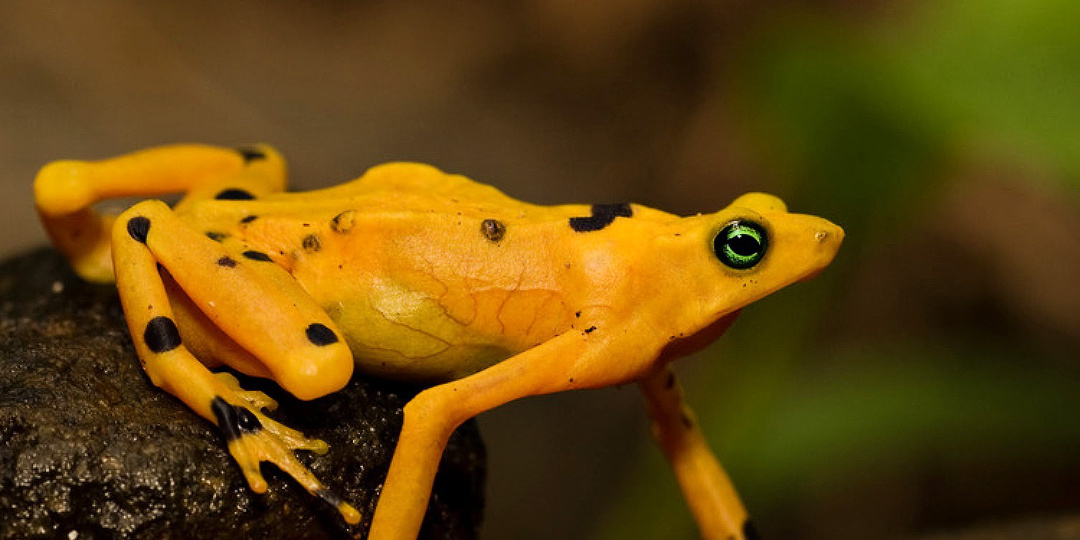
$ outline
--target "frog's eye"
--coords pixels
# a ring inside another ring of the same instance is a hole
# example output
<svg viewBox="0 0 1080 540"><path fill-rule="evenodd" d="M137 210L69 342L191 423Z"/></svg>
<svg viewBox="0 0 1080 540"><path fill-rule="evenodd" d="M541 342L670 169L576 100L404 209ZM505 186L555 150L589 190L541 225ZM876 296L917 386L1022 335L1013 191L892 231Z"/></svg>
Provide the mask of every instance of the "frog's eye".
<svg viewBox="0 0 1080 540"><path fill-rule="evenodd" d="M716 255L723 264L734 269L746 269L754 266L764 257L768 244L766 231L760 224L745 220L737 220L729 223L718 233L713 242L713 248Z"/></svg>

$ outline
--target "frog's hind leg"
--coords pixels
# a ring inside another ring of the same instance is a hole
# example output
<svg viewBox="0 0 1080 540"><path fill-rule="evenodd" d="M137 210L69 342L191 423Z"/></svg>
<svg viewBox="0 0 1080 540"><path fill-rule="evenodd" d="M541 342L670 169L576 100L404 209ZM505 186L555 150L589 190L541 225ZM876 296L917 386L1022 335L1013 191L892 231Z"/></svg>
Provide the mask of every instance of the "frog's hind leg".
<svg viewBox="0 0 1080 540"><path fill-rule="evenodd" d="M222 245L187 227L164 202L151 200L139 203L118 217L112 231L112 246L117 282L125 314L139 358L152 382L180 399L196 413L217 425L223 432L230 451L254 492L265 492L267 485L258 468L261 461L269 461L300 482L307 490L336 506L348 523L358 523L360 514L328 489L293 456L293 449L325 450L325 444L310 441L261 414L248 397L237 393L237 386L211 372L185 347L176 323L172 303L158 269L160 263L201 309L217 306L209 316L234 338L237 331L247 332L248 338L236 340L259 358L269 357L273 368L300 371L294 378L274 376L297 397L310 398L332 386L339 388L348 380L352 367L352 357L325 314L280 289L289 286L266 279L267 271L255 265L277 266L260 261L236 260ZM307 372L295 365L283 365L285 357L302 363ZM282 329L298 323L299 318L306 324L291 332ZM296 390L297 378L311 386ZM303 380L305 376L319 379L318 383Z"/></svg>
<svg viewBox="0 0 1080 540"><path fill-rule="evenodd" d="M36 175L34 186L36 205L43 223L54 245L61 251L82 278L96 282L110 282L114 280L110 250L110 233L115 215L98 213L92 206L99 201L124 197L145 197L184 192L197 192L227 181L238 184L231 192L220 192L227 196L253 196L285 189L285 164L279 154L268 146L260 145L237 149L231 149L200 145L172 145L153 148L96 162L66 160L49 163Z"/></svg>

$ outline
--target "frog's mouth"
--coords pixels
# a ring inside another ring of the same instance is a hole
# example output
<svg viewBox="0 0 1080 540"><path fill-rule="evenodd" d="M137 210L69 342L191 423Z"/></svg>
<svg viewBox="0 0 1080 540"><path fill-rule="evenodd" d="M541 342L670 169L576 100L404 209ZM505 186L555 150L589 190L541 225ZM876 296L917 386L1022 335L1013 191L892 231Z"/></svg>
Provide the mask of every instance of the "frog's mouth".
<svg viewBox="0 0 1080 540"><path fill-rule="evenodd" d="M805 276L799 279L798 282L805 282L809 281L813 279L822 273L825 269L825 267L822 267L812 271Z"/></svg>

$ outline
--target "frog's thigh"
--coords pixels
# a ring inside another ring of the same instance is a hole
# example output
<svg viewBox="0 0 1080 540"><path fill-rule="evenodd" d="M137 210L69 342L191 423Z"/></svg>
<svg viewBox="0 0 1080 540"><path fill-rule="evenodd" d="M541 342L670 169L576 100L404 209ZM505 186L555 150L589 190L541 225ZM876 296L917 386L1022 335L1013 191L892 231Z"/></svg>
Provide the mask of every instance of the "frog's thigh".
<svg viewBox="0 0 1080 540"><path fill-rule="evenodd" d="M53 243L68 259L79 275L91 281L108 282L113 280L112 262L109 248L112 223L115 216L98 214L91 206L96 202L112 198L153 196L178 192L188 192L204 185L218 183L230 177L239 176L250 186L250 177L264 178L262 192L284 189L284 164L279 155L269 147L259 146L234 150L200 145L173 145L149 149L97 162L74 161L68 160L49 163L39 171L34 184L36 206Z"/></svg>
<svg viewBox="0 0 1080 540"><path fill-rule="evenodd" d="M650 416L653 422L653 434L672 466L686 500L698 524L702 537L708 540L757 540L758 536L729 478L723 470L698 427L694 415L684 401L680 387L670 366L665 366L644 380L639 385L647 401Z"/></svg>
<svg viewBox="0 0 1080 540"><path fill-rule="evenodd" d="M217 425L224 434L230 450L254 491L265 492L266 484L259 470L259 462L270 461L294 478L310 492L337 506L348 522L356 523L360 514L326 489L293 455L293 449L325 450L325 443L305 439L298 433L267 418L256 410L225 381L215 376L192 355L181 339L169 297L157 268L157 264L180 266L168 253L178 245L185 245L191 252L184 264L197 267L201 256L207 256L207 248L223 249L218 244L187 228L173 216L171 210L161 201L145 201L134 206L118 218L112 234L113 252L118 287L129 327L139 357L148 375L155 384L177 397L199 415ZM172 268L169 273L176 275L178 269Z"/></svg>
<svg viewBox="0 0 1080 540"><path fill-rule="evenodd" d="M404 424L376 510L369 538L373 540L412 540L417 536L427 505L434 477L445 445L453 430L464 421L482 412L522 397L566 390L575 387L569 376L572 368L581 357L593 352L586 338L575 332L567 332L551 340L468 377L425 390L407 404L404 411Z"/></svg>

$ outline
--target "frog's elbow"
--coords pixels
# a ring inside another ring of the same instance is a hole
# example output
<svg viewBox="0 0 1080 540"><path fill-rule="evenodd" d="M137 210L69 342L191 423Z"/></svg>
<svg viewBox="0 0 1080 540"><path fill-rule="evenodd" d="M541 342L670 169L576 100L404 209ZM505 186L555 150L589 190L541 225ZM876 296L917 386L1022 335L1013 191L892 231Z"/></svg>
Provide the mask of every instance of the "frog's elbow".
<svg viewBox="0 0 1080 540"><path fill-rule="evenodd" d="M290 368L274 373L274 378L284 389L297 398L305 401L319 398L342 389L348 382L352 375L354 364L351 352L344 344L340 344L326 355L316 360L307 359Z"/></svg>

